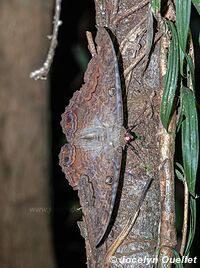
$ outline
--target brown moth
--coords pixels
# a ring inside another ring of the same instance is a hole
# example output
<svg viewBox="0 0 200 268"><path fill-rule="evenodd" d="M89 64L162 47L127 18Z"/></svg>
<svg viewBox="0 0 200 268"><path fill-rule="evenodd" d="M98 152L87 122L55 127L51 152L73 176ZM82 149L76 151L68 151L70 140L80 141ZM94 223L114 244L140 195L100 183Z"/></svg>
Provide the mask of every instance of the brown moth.
<svg viewBox="0 0 200 268"><path fill-rule="evenodd" d="M78 189L78 193L83 212L85 222L90 235L89 239L93 245L99 245L107 232L115 203L121 169L123 149L126 144L130 141L131 137L127 132L123 125L123 112L122 91L117 58L113 44L108 31L102 27L98 27L97 34L95 41L97 45L97 53L93 56L88 65L84 78L84 83L80 90L75 92L62 117L61 125L66 136L68 143L62 147L60 154L60 164L70 184L74 189Z"/></svg>

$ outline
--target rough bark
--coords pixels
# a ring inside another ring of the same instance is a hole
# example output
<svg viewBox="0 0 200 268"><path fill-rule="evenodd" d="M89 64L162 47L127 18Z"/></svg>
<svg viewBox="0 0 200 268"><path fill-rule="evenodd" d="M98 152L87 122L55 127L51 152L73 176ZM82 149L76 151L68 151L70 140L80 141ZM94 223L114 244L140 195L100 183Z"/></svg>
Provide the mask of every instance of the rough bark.
<svg viewBox="0 0 200 268"><path fill-rule="evenodd" d="M1 180L0 197L0 209L1 213L0 230L1 235L0 266L6 268L17 268L54 267L54 258L52 249L50 229L49 186L49 181L48 160L49 156L48 119L48 83L42 81L36 82L32 81L29 77L30 72L40 66L45 56L45 46L48 47L48 40L44 38L51 31L51 27L53 6L53 1L23 1L11 0L13 1L2 0L0 3L0 19L1 37L0 54L1 58L0 67L0 131L1 135L0 144L0 176Z"/></svg>
<svg viewBox="0 0 200 268"><path fill-rule="evenodd" d="M87 261L88 267L146 267L145 258L151 258L156 256L156 249L159 243L159 226L161 210L160 199L159 174L159 140L158 136L159 128L159 112L161 99L160 94L160 90L161 84L159 67L160 61L160 43L155 41L159 38L158 34L151 36L153 33L153 26L150 15L148 1L129 1L96 1L96 17L97 25L108 27L112 32L116 38L116 45L119 49L120 57L119 63L123 87L125 114L125 119L128 126L136 125L133 130L138 136L133 144L136 149L136 154L128 147L126 158L122 191L119 203L119 207L115 221L111 231L103 245L97 248L90 244L87 233L87 226L82 225L82 233L85 237L86 241ZM138 205L144 192L145 187L151 177L153 180L141 205L140 210L137 215ZM151 38L154 37L154 43L151 48ZM138 262L139 257L143 260L142 264ZM148 267L153 267L155 264L148 264ZM84 214L87 223L87 214Z"/></svg>

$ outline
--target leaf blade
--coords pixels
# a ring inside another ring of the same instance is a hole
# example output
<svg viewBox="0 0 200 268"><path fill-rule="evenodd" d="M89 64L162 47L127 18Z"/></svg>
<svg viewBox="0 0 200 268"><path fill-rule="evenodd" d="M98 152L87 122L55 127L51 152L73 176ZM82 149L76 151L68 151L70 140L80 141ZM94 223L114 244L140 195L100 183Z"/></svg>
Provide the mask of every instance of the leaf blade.
<svg viewBox="0 0 200 268"><path fill-rule="evenodd" d="M200 16L200 0L192 0L192 2L196 9Z"/></svg>
<svg viewBox="0 0 200 268"><path fill-rule="evenodd" d="M169 22L168 24L172 34L172 38L169 49L168 59L167 70L164 81L164 86L163 95L162 99L160 117L161 115L161 121L165 129L167 130L168 128L169 123L172 110L176 91L178 78L179 62L178 40L178 38L176 30L173 23Z"/></svg>
<svg viewBox="0 0 200 268"><path fill-rule="evenodd" d="M186 179L189 191L194 197L195 195L195 188L197 171L199 154L199 147L198 126L198 122L196 104L194 92L188 88L184 87L182 87L181 92L182 112L185 117L185 119L182 123L181 127L182 137L182 151L183 163Z"/></svg>
<svg viewBox="0 0 200 268"><path fill-rule="evenodd" d="M194 239L196 228L196 200L192 197L191 196L190 203L190 227L189 231L188 240L184 254L186 257L189 254L190 250L191 247Z"/></svg>
<svg viewBox="0 0 200 268"><path fill-rule="evenodd" d="M180 47L180 68L182 76L183 74L183 67L184 59L186 51L188 37L190 20L191 10L191 0L184 1L180 0L176 0L176 25L178 36Z"/></svg>

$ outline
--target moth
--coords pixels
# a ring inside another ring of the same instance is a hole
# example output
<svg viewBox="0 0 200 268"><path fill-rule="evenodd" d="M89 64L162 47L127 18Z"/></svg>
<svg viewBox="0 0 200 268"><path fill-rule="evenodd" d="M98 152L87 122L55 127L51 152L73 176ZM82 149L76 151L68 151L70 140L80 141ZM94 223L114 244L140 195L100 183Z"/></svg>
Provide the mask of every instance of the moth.
<svg viewBox="0 0 200 268"><path fill-rule="evenodd" d="M106 28L98 27L97 34L95 39L97 52L90 61L84 76L84 83L80 90L75 92L62 117L61 125L64 133L67 139L67 143L62 148L60 154L60 164L71 186L76 190L77 188L86 224L90 234L90 239L97 247L104 239L110 223L115 203L120 176L124 146L133 138L124 126L124 119L121 82L117 57L110 35Z"/></svg>

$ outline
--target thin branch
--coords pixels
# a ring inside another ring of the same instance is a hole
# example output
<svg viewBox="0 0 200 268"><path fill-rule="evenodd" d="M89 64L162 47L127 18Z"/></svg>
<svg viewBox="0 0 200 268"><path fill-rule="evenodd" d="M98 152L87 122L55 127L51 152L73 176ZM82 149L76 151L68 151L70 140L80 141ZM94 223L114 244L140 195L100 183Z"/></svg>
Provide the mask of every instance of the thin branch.
<svg viewBox="0 0 200 268"><path fill-rule="evenodd" d="M124 77L126 78L128 75L139 63L147 54L149 50L148 46L147 48L143 49L140 54L136 57L132 64L129 65L124 71ZM162 34L158 34L160 35L157 35L155 39L154 44L161 38Z"/></svg>
<svg viewBox="0 0 200 268"><path fill-rule="evenodd" d="M121 52L122 55L126 49L126 47L128 43L129 42L133 44L134 44L135 41L139 35L143 34L143 31L144 33L146 29L144 28L139 27L145 22L146 18L145 16L133 29L131 29L122 41L120 45L119 49Z"/></svg>
<svg viewBox="0 0 200 268"><path fill-rule="evenodd" d="M112 14L115 15L118 13L119 4L119 0L114 0L113 6L113 10Z"/></svg>
<svg viewBox="0 0 200 268"><path fill-rule="evenodd" d="M45 61L42 67L30 73L30 78L32 78L36 80L40 79L42 80L46 79L50 69L54 57L56 46L57 48L57 39L59 28L60 25L61 27L62 21L60 20L61 6L61 1L63 0L56 0L55 3L55 13L53 21L53 31L52 36L48 36L49 39L51 39L51 41L48 53Z"/></svg>
<svg viewBox="0 0 200 268"><path fill-rule="evenodd" d="M132 228L139 214L140 210L139 208L135 213L133 218L129 218L129 219L121 232L114 242L108 250L106 256L103 268L107 268L109 267L109 263L111 259L111 258L127 236Z"/></svg>
<svg viewBox="0 0 200 268"><path fill-rule="evenodd" d="M161 211L159 238L160 256L165 256L172 257L173 253L172 249L176 246L177 241L176 241L175 218L175 211L174 188L174 147L175 141L176 119L176 114L174 113L171 120L169 127L170 127L168 134L161 124L160 126L159 137L160 151L160 163L162 163L160 166L160 173L159 177L160 187ZM159 263L163 261L161 257L159 259Z"/></svg>
<svg viewBox="0 0 200 268"><path fill-rule="evenodd" d="M149 178L144 188L137 206L136 211L133 217L128 219L128 220L121 232L113 243L108 250L105 257L105 260L103 268L107 268L109 267L109 263L112 257L118 248L122 243L125 239L134 225L137 218L139 214L141 207L146 196L148 190L152 182L153 178Z"/></svg>
<svg viewBox="0 0 200 268"><path fill-rule="evenodd" d="M145 56L146 54L146 50L144 49L135 59L132 64L129 65L124 71L124 77L126 78L129 73L134 69Z"/></svg>
<svg viewBox="0 0 200 268"><path fill-rule="evenodd" d="M187 183L185 181L184 186L184 215L182 231L182 239L180 251L181 256L183 256L187 238L188 221L188 215L189 199L189 195Z"/></svg>
<svg viewBox="0 0 200 268"><path fill-rule="evenodd" d="M144 1L135 6L134 6L112 21L110 22L114 25L115 25L120 21L134 13L148 4L149 4L149 0L144 0Z"/></svg>

